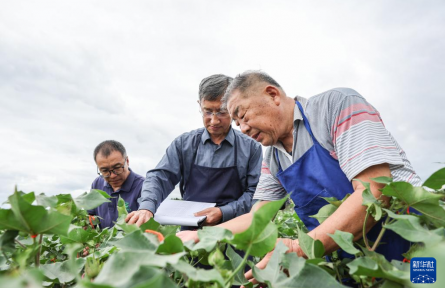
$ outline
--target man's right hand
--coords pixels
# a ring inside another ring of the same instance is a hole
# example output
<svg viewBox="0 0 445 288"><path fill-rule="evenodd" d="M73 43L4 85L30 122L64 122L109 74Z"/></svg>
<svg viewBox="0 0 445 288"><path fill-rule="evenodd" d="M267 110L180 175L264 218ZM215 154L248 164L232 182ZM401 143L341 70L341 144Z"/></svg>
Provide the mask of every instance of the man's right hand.
<svg viewBox="0 0 445 288"><path fill-rule="evenodd" d="M136 224L138 227L145 223L151 218L153 217L153 213L151 211L147 210L137 210L139 211L134 211L128 214L124 221L128 223L129 224Z"/></svg>
<svg viewBox="0 0 445 288"><path fill-rule="evenodd" d="M196 243L200 241L199 240L198 236L197 231L181 231L177 233L176 232L176 236L182 240L184 242L188 242L186 241L192 240Z"/></svg>

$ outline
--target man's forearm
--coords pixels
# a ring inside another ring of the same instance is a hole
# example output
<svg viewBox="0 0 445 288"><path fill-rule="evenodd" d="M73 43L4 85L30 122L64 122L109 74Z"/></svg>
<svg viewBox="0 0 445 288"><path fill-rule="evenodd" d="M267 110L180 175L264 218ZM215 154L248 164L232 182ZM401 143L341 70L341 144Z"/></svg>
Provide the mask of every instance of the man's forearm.
<svg viewBox="0 0 445 288"><path fill-rule="evenodd" d="M362 236L362 230L366 212L366 207L362 205L362 191L356 191L329 217L320 225L308 233L313 239L317 239L322 242L327 253L330 253L338 248L338 246L328 234L334 234L336 230L338 230L352 233L354 236L354 240L360 239ZM372 217L369 217L367 225L368 231L376 223Z"/></svg>
<svg viewBox="0 0 445 288"><path fill-rule="evenodd" d="M252 222L254 209L256 210L260 208L262 206L269 202L270 201L261 201L256 205L252 208L250 212L237 217L231 220L218 225L217 226L217 227L221 227L231 231L234 234L240 233L248 229Z"/></svg>

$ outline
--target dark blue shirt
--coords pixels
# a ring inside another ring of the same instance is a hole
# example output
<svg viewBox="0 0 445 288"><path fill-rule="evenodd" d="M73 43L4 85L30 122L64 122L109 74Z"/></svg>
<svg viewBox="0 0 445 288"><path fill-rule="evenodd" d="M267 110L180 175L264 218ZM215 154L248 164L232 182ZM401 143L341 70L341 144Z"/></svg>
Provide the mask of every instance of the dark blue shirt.
<svg viewBox="0 0 445 288"><path fill-rule="evenodd" d="M225 167L229 167L234 165L234 145L237 145L237 166L243 192L242 196L237 200L220 207L222 214L222 223L250 211L252 203L252 197L258 182L261 173L262 153L261 145L256 141L237 130L231 129L225 139L218 145L213 143L208 132L205 128L200 128L183 134L176 138L167 149L166 153L158 164L155 169L148 171L145 179L141 196L139 209L145 209L155 213L162 201L166 199L183 177L187 183L190 173L190 169L193 163L193 156L196 148L194 146L196 137L202 133L201 140L198 147L195 164L206 167L218 168Z"/></svg>
<svg viewBox="0 0 445 288"><path fill-rule="evenodd" d="M102 190L113 197L109 199L111 202L104 203L96 208L88 211L89 215L95 215L101 217L100 222L100 228L102 229L113 226L118 217L117 204L119 196L124 200L128 212L137 211L139 207L138 199L141 195L141 190L144 179L145 178L135 173L130 168L130 173L120 189L116 191L114 191L110 184L105 181L105 179L99 176L93 182L91 188Z"/></svg>

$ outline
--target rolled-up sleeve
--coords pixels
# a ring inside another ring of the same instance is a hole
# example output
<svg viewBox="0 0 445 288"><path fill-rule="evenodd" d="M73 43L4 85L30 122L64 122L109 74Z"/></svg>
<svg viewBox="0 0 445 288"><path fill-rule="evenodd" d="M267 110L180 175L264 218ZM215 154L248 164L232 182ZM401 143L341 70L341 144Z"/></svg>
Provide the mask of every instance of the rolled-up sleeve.
<svg viewBox="0 0 445 288"><path fill-rule="evenodd" d="M249 158L246 178L247 182L247 186L243 194L235 201L229 203L223 206L219 207L222 212L222 222L225 222L239 216L249 212L251 208L252 204L252 198L257 186L260 176L261 172L262 154L262 150L261 145L257 144L258 145L252 145L250 158Z"/></svg>
<svg viewBox="0 0 445 288"><path fill-rule="evenodd" d="M150 211L154 214L161 203L173 190L176 184L178 184L181 178L182 155L180 149L182 146L180 137L177 137L167 149L165 154L156 167L156 168L148 171L142 187L141 196L139 199L139 210L145 209Z"/></svg>

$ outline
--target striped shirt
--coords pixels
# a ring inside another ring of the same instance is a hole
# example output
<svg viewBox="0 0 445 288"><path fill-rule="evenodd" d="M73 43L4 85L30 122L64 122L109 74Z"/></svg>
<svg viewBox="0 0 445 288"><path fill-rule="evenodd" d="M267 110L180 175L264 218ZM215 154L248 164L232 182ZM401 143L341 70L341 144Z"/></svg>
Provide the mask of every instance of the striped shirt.
<svg viewBox="0 0 445 288"><path fill-rule="evenodd" d="M298 96L294 98L301 103L315 137L323 148L327 149L332 157L339 161L340 167L350 181L363 171L372 166L384 163L388 163L394 181L406 181L415 186L421 186L421 179L415 172L405 153L390 133L385 127L378 111L371 105L358 93L354 90L349 88L335 88L307 99ZM278 164L272 147L277 148L282 169L285 170L299 159L313 144L312 140L303 123L303 118L299 109L295 104L294 115L294 129L293 134L294 140L292 154L287 153L281 143L267 148L262 166L261 176L253 199L262 200L275 200L283 198L287 193L275 175L278 173Z"/></svg>

